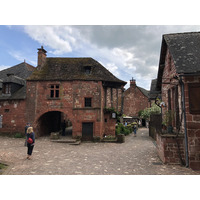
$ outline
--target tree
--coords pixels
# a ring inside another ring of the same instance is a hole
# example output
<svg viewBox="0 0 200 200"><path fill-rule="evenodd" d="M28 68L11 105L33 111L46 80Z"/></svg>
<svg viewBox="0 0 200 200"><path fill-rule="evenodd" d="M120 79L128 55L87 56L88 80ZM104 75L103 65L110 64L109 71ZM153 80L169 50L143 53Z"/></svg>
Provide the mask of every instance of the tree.
<svg viewBox="0 0 200 200"><path fill-rule="evenodd" d="M145 110L139 111L138 115L140 115L138 116L146 120L149 120L150 116L150 115L155 114L160 114L161 112L161 108L154 103L152 106L152 107L144 109Z"/></svg>

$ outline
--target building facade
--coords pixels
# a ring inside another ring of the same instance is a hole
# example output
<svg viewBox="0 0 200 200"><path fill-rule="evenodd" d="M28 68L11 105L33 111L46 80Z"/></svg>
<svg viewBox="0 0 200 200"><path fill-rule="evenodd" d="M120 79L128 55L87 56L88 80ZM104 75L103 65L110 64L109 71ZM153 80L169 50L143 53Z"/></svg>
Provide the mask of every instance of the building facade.
<svg viewBox="0 0 200 200"><path fill-rule="evenodd" d="M200 169L200 106L199 102L200 94L200 42L199 44L200 36L200 32L195 33L190 33L168 34L163 36L160 56L160 60L157 81L157 89L161 91L162 101L166 105L162 108L163 122L166 122L167 117L169 122L164 125L173 127L173 131L168 131L163 135L158 135L158 151L162 160L167 163L180 163L181 159L185 165L193 169Z"/></svg>
<svg viewBox="0 0 200 200"><path fill-rule="evenodd" d="M61 124L65 121L67 125L72 127L72 137L82 138L84 140L91 140L96 137L98 138L102 138L104 134L111 135L115 135L115 128L116 118L112 118L112 113L105 112L105 108L114 108L116 112L122 112L122 99L125 82L118 79L99 63L91 58L48 58L46 55L46 51L42 46L38 51L38 65L31 74L25 81L24 85L26 90L22 99L20 99L20 105L15 105L16 103L7 98L5 99L1 99L1 104L0 113L3 115L2 120L2 127L0 131L8 131L9 133L8 127L16 131L24 132L24 127L27 122L30 122L34 128L37 136L41 136L48 135L52 132L58 132L61 128ZM9 108L9 113L4 111ZM17 107L16 111L11 107ZM15 111L15 115L11 113Z"/></svg>
<svg viewBox="0 0 200 200"><path fill-rule="evenodd" d="M136 85L136 81L133 79L131 80L130 81L130 86L124 93L124 101L123 106L124 104L123 115L124 113L127 117L128 116L135 118L138 118L138 115L139 111L144 110L144 109L149 107L150 106L149 97L149 91L146 90ZM145 125L145 121L144 124L142 125Z"/></svg>

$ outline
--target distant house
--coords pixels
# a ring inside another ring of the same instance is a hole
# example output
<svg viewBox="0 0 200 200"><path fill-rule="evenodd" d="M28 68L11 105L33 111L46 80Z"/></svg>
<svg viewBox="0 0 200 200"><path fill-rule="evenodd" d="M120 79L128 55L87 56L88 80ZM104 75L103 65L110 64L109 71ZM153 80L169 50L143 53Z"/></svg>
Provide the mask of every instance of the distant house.
<svg viewBox="0 0 200 200"><path fill-rule="evenodd" d="M0 86L0 132L6 132L10 133L15 132L24 132L24 126L26 123L25 115L26 111L26 100L25 102L26 96L26 80L32 73L35 69L36 68L30 65L25 62L24 62L17 65L1 71L0 74L1 83Z"/></svg>
<svg viewBox="0 0 200 200"><path fill-rule="evenodd" d="M158 73L156 87L158 91L161 91L162 101L166 106L162 108L163 122L166 122L166 119L172 117L168 124L164 125L173 127L173 133L168 134L169 131L163 135L158 135L157 141L160 158L166 163L179 163L181 161L191 168L200 170L200 96L200 32L192 32L190 33L185 33L169 34L163 35L160 56L159 68Z"/></svg>
<svg viewBox="0 0 200 200"><path fill-rule="evenodd" d="M138 118L138 114L140 110L144 110L145 108L149 107L149 91L145 90L145 89L140 87L136 85L136 81L133 79L131 80L130 81L130 86L124 93L124 103L123 114L134 118ZM143 125L145 125L145 121L144 120Z"/></svg>
<svg viewBox="0 0 200 200"><path fill-rule="evenodd" d="M33 126L37 136L41 136L48 135L52 132L57 132L61 130L61 125L65 120L67 124L72 126L72 137L82 138L82 140L92 140L95 138L102 138L104 134L111 135L115 135L115 131L116 115L112 115L108 108L114 108L115 112L122 112L122 99L125 82L118 79L97 61L91 58L61 58L55 57L51 58L46 56L46 50L42 47L38 49L38 65L36 68L32 67L29 74L21 76L15 71L10 75L5 77L5 75L1 77L2 72L0 72L0 77L3 81L3 91L0 97L0 113L2 116L2 125L0 132L19 131L23 132L26 123L30 122ZM11 87L5 85L11 83ZM10 72L8 68L5 73Z"/></svg>

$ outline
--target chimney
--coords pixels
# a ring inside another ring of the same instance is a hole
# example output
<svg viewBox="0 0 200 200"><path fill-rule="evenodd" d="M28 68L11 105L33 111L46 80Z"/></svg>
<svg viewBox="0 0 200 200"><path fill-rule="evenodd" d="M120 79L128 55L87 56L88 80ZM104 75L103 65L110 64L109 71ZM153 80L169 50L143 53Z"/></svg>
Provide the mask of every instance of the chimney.
<svg viewBox="0 0 200 200"><path fill-rule="evenodd" d="M47 52L43 47L42 45L41 48L38 48L38 64L37 68L40 70L44 65L46 60L46 54Z"/></svg>
<svg viewBox="0 0 200 200"><path fill-rule="evenodd" d="M130 86L131 88L135 88L136 86L136 81L137 80L133 79L133 76L131 81L130 79Z"/></svg>

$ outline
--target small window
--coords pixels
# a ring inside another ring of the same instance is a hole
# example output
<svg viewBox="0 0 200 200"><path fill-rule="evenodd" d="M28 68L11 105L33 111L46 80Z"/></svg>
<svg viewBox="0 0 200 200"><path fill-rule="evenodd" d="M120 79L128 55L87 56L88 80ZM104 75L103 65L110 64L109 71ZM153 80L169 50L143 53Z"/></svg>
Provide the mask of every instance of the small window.
<svg viewBox="0 0 200 200"><path fill-rule="evenodd" d="M86 66L85 68L85 72L87 75L91 74L91 66Z"/></svg>
<svg viewBox="0 0 200 200"><path fill-rule="evenodd" d="M92 107L92 98L85 98L85 107Z"/></svg>
<svg viewBox="0 0 200 200"><path fill-rule="evenodd" d="M5 109L4 112L8 113L9 111L9 109Z"/></svg>
<svg viewBox="0 0 200 200"><path fill-rule="evenodd" d="M200 114L200 100L199 102L200 96L200 84L198 83L194 84L188 84L189 88L189 103L190 113L193 114Z"/></svg>
<svg viewBox="0 0 200 200"><path fill-rule="evenodd" d="M3 93L6 94L11 94L11 85L12 84L8 83L4 85L4 89Z"/></svg>
<svg viewBox="0 0 200 200"><path fill-rule="evenodd" d="M53 98L59 98L59 85L51 85L50 88L50 97Z"/></svg>

